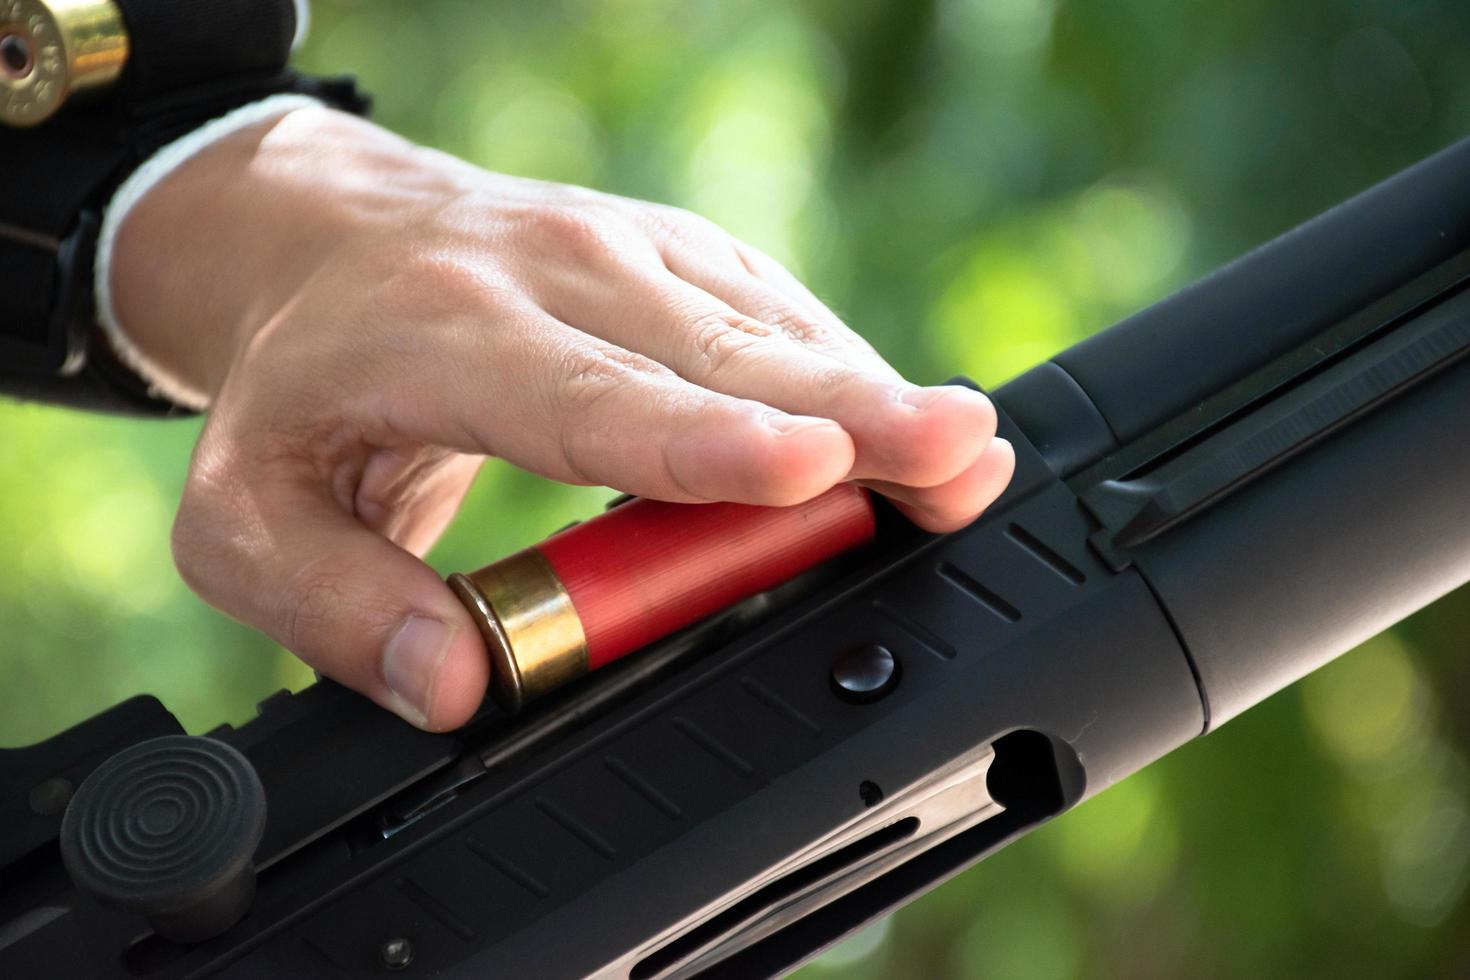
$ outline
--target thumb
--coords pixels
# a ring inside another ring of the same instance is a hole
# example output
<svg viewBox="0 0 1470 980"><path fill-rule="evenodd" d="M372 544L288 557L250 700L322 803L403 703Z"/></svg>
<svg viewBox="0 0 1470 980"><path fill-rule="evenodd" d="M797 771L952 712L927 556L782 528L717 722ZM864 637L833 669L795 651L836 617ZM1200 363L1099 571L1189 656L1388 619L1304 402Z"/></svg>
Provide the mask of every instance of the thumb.
<svg viewBox="0 0 1470 980"><path fill-rule="evenodd" d="M419 558L361 524L322 489L288 479L269 489L220 493L194 483L186 493L173 531L174 558L184 579L202 598L234 617L267 633L319 672L359 692L417 726L440 732L466 723L483 701L489 676L489 662L473 620L441 578Z"/></svg>

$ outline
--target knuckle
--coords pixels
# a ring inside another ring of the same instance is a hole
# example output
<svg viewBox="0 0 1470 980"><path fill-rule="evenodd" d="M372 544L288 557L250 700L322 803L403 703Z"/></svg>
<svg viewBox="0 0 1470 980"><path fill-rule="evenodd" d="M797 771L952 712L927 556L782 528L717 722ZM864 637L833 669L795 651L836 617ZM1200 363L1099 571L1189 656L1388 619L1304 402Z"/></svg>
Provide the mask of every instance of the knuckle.
<svg viewBox="0 0 1470 980"><path fill-rule="evenodd" d="M175 517L170 536L170 546L173 562L185 584L198 593L203 593L205 584L206 553L202 531L203 526L198 513L198 505L187 492Z"/></svg>
<svg viewBox="0 0 1470 980"><path fill-rule="evenodd" d="M692 211L672 206L662 205L652 208L649 216L653 233L671 244L696 252L708 251L713 247L727 247L733 250L733 240L726 231L713 221Z"/></svg>
<svg viewBox="0 0 1470 980"><path fill-rule="evenodd" d="M834 397L844 393L858 380L857 374L848 366L835 363L831 366L825 366L815 370L810 380L811 390L818 399Z"/></svg>
<svg viewBox="0 0 1470 980"><path fill-rule="evenodd" d="M655 219L666 226L695 227L713 224L702 216L688 209L674 205L664 204L655 204L651 207Z"/></svg>
<svg viewBox="0 0 1470 980"><path fill-rule="evenodd" d="M608 347L578 352L570 356L561 381L558 399L572 417L585 417L603 400L642 378L655 377L664 374L655 363L641 355L615 348Z"/></svg>
<svg viewBox="0 0 1470 980"><path fill-rule="evenodd" d="M698 316L691 321L688 328L695 355L706 373L714 375L725 373L738 361L746 357L761 346L772 334L772 329L764 323L731 311L717 311Z"/></svg>
<svg viewBox="0 0 1470 980"><path fill-rule="evenodd" d="M616 253L618 236L614 222L600 207L584 204L541 206L532 212L529 219L532 234L546 247L569 255L581 264L592 264Z"/></svg>
<svg viewBox="0 0 1470 980"><path fill-rule="evenodd" d="M681 237L688 234L692 230L699 227L703 218L691 211L676 206L659 204L651 206L648 210L648 217L655 229L672 237Z"/></svg>
<svg viewBox="0 0 1470 980"><path fill-rule="evenodd" d="M440 314L481 309L494 300L497 292L483 271L465 257L450 253L437 251L416 252L397 258L390 275L383 281L381 292L388 302L386 312L422 318L427 314Z"/></svg>
<svg viewBox="0 0 1470 980"><path fill-rule="evenodd" d="M673 372L649 358L611 346L577 352L569 357L553 398L556 436L561 459L569 474L569 482L591 485L606 482L596 475L606 465L606 448L620 422L615 412L609 410L608 400L637 386L673 377Z"/></svg>
<svg viewBox="0 0 1470 980"><path fill-rule="evenodd" d="M324 557L307 565L296 574L282 594L282 606L278 619L282 625L281 640L291 650L299 652L308 646L314 637L321 635L352 599L344 571L336 567L332 559Z"/></svg>
<svg viewBox="0 0 1470 980"><path fill-rule="evenodd" d="M189 474L170 533L170 548L173 561L184 583L198 594L213 602L217 569L231 564L227 551L237 537L234 509L241 490L235 465L228 458L200 453Z"/></svg>
<svg viewBox="0 0 1470 980"><path fill-rule="evenodd" d="M832 350L841 346L831 331L806 314L789 307L780 306L771 309L763 319L775 326L789 339L804 346L823 351Z"/></svg>
<svg viewBox="0 0 1470 980"><path fill-rule="evenodd" d="M678 222L692 234L704 240L717 241L733 250L735 249L736 241L721 225L704 215L684 209L676 209Z"/></svg>
<svg viewBox="0 0 1470 980"><path fill-rule="evenodd" d="M562 387L561 396L567 407L577 414L584 414L624 384L626 372L622 367L600 356L590 356L577 359L570 367Z"/></svg>

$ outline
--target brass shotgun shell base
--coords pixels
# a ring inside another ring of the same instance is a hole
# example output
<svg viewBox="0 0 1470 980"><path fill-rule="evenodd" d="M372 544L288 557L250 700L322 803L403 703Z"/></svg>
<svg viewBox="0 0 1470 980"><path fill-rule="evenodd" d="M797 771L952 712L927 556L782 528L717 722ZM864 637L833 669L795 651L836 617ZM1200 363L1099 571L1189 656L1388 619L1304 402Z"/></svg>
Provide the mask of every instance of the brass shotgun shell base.
<svg viewBox="0 0 1470 980"><path fill-rule="evenodd" d="M121 13L114 0L0 0L0 123L17 128L38 125L54 115L73 96L110 85L120 76L128 56L129 40Z"/></svg>
<svg viewBox="0 0 1470 980"><path fill-rule="evenodd" d="M539 551L532 547L467 575L455 573L447 581L473 616L487 646L492 668L490 691L497 704L508 713L517 713L524 704L585 674L588 670L587 642L583 627L565 588Z"/></svg>

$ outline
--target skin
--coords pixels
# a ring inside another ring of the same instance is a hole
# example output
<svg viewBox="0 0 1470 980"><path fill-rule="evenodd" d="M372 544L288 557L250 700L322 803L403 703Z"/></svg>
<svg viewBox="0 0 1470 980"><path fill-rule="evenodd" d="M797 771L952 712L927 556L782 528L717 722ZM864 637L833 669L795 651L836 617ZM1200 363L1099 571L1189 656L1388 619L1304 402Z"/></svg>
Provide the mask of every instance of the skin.
<svg viewBox="0 0 1470 980"><path fill-rule="evenodd" d="M329 109L302 109L227 137L192 159L147 195L119 229L111 284L118 318L144 356L211 405L174 525L174 559L188 584L215 607L271 635L313 667L429 730L464 724L483 699L489 672L482 643L466 611L422 557L452 519L483 458L494 455L553 479L670 500L794 505L848 479L891 497L912 520L931 531L953 530L973 520L1006 487L1015 462L986 397L963 388L912 386L778 263L693 213L581 189L489 173Z"/></svg>

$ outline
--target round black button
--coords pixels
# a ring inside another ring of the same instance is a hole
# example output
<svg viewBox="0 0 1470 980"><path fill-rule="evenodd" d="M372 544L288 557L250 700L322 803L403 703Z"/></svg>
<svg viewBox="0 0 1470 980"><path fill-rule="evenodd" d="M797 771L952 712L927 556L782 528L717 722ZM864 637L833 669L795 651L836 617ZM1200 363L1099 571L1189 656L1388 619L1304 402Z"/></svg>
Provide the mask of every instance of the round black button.
<svg viewBox="0 0 1470 980"><path fill-rule="evenodd" d="M863 644L842 653L832 665L831 680L834 691L843 699L853 703L870 703L887 695L898 683L901 671L899 661L887 648L877 644Z"/></svg>
<svg viewBox="0 0 1470 980"><path fill-rule="evenodd" d="M180 735L151 739L120 751L92 773L75 792L63 818L60 842L63 861L75 885L104 905L145 916L159 935L182 942L200 941L222 932L245 915L254 897L255 877L253 858L265 827L266 807L264 789L250 761L233 747L212 738Z"/></svg>

